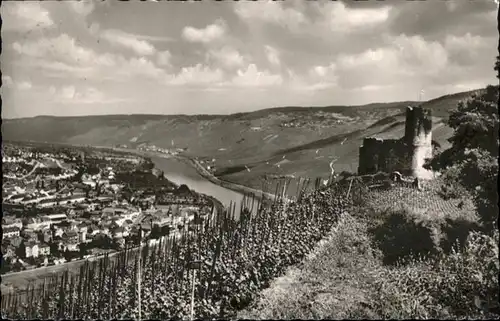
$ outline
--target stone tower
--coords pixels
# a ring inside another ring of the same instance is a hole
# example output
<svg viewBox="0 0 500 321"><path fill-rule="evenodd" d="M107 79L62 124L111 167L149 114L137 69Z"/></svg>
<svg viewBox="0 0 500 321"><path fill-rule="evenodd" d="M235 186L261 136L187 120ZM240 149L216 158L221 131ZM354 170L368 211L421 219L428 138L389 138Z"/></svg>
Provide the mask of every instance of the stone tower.
<svg viewBox="0 0 500 321"><path fill-rule="evenodd" d="M432 178L432 172L425 169L423 167L426 158L432 158L432 115L430 110L423 109L422 107L408 107L406 111L406 121L404 141L408 147L409 153L409 158L411 161L411 172L412 176L422 178Z"/></svg>

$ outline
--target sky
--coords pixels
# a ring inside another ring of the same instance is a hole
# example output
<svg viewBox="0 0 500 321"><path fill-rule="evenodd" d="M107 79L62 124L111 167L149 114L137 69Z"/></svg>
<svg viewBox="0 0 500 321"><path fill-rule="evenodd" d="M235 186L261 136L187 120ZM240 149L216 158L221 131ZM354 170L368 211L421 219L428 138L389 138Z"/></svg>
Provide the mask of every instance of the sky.
<svg viewBox="0 0 500 321"><path fill-rule="evenodd" d="M447 94L480 88L497 82L493 68L498 43L497 20L497 5L493 0L413 1L309 1L305 0L217 2L208 0L197 2L149 1L109 1L47 1L3 2L1 8L3 50L1 54L3 118L15 118L42 115L70 116L104 114L227 114L283 106L359 105L368 103L410 100L427 100Z"/></svg>

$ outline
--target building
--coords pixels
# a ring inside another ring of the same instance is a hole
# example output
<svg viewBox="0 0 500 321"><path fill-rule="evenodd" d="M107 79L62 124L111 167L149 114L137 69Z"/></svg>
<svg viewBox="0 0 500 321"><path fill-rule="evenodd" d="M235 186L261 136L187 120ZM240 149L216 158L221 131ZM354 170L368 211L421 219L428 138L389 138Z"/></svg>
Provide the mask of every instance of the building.
<svg viewBox="0 0 500 321"><path fill-rule="evenodd" d="M67 220L67 215L65 214L51 214L46 216L51 222L52 223L59 223L63 221Z"/></svg>
<svg viewBox="0 0 500 321"><path fill-rule="evenodd" d="M78 233L72 230L66 232L62 235L62 239L68 242L72 242L76 243L79 241L79 237Z"/></svg>
<svg viewBox="0 0 500 321"><path fill-rule="evenodd" d="M25 252L26 258L32 257L36 257L35 258L39 256L39 245L33 242L27 242L25 248Z"/></svg>
<svg viewBox="0 0 500 321"><path fill-rule="evenodd" d="M45 217L40 218L34 217L36 218L30 218L28 221L27 228L34 230L43 230L51 227L52 222L49 218Z"/></svg>
<svg viewBox="0 0 500 321"><path fill-rule="evenodd" d="M128 234L123 227L115 227L112 232L113 238L122 238L128 236Z"/></svg>
<svg viewBox="0 0 500 321"><path fill-rule="evenodd" d="M16 248L18 248L21 244L23 242L23 238L19 236L16 236L10 239L9 240L11 245L15 247Z"/></svg>
<svg viewBox="0 0 500 321"><path fill-rule="evenodd" d="M39 255L46 256L50 255L50 246L44 243L43 243L38 246L39 254Z"/></svg>
<svg viewBox="0 0 500 321"><path fill-rule="evenodd" d="M87 241L87 229L83 229L85 230L80 230L79 237L79 242L86 243Z"/></svg>
<svg viewBox="0 0 500 321"><path fill-rule="evenodd" d="M406 111L405 134L401 139L383 139L370 137L364 139L359 151L359 163L358 174L362 175L380 172L390 173L394 171L399 171L404 175L427 179L433 178L432 172L423 168L426 159L432 157L432 116L431 111L418 107L408 107Z"/></svg>
<svg viewBox="0 0 500 321"><path fill-rule="evenodd" d="M5 216L2 220L2 226L4 230L7 228L13 227L17 227L20 229L22 229L23 225L21 219L16 218L10 219L12 218L5 218ZM4 213L5 215L5 212Z"/></svg>
<svg viewBox="0 0 500 321"><path fill-rule="evenodd" d="M71 251L69 252L77 251L79 250L78 245L78 243L74 242L61 242L59 245L59 250L62 251Z"/></svg>
<svg viewBox="0 0 500 321"><path fill-rule="evenodd" d="M16 237L20 235L20 231L19 227L15 226L11 226L13 227L7 227L3 228L3 234L2 239L11 238L12 238Z"/></svg>

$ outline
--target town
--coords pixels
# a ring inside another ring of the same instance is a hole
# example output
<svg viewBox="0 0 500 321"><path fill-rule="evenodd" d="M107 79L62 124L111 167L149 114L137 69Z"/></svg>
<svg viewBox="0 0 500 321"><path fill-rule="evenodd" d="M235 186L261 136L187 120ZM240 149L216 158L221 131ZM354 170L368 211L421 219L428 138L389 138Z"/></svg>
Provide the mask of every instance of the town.
<svg viewBox="0 0 500 321"><path fill-rule="evenodd" d="M141 239L152 241L163 236L178 235L184 230L193 229L193 224L209 217L214 211L214 200L204 195L197 194L184 185L178 186L166 179L163 172L157 170L149 159L135 155L109 150L104 151L87 148L64 147L51 145L45 146L4 142L2 149L2 168L4 176L2 193L3 199L2 274L90 258L106 253L119 251L127 247L138 246Z"/></svg>

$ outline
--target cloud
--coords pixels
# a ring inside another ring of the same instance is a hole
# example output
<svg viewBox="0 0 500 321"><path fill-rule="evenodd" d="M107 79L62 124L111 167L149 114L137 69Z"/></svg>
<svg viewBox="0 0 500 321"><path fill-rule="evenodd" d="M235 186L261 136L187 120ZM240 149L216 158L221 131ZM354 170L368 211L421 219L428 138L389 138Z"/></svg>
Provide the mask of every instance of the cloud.
<svg viewBox="0 0 500 321"><path fill-rule="evenodd" d="M156 36L146 35L131 33L128 34L132 35L138 39L145 40L152 42L171 42L176 41L175 39L170 37Z"/></svg>
<svg viewBox="0 0 500 321"><path fill-rule="evenodd" d="M32 88L32 86L31 82L27 81L23 81L18 84L18 88L21 90L28 90Z"/></svg>
<svg viewBox="0 0 500 321"><path fill-rule="evenodd" d="M407 1L395 7L392 15L388 22L387 30L394 35L404 34L409 36L414 35L419 35L425 38L432 37L444 37L451 34L461 36L468 32L475 34L479 34L498 37L496 26L496 21L497 11L496 4L491 0L477 0L475 1L439 1L432 5L424 5L416 1Z"/></svg>
<svg viewBox="0 0 500 321"><path fill-rule="evenodd" d="M139 58L126 59L122 57L119 57L119 63L121 70L117 71L119 75L130 77L138 76L139 75L148 77L154 79L160 79L166 76L166 72L162 69L157 67L153 62L143 57Z"/></svg>
<svg viewBox="0 0 500 321"><path fill-rule="evenodd" d="M11 76L6 75L2 75L2 86L5 90L6 88L11 89L15 89L20 90L22 91L31 89L33 87L31 82L29 81L23 81L17 82L19 81L14 81Z"/></svg>
<svg viewBox="0 0 500 321"><path fill-rule="evenodd" d="M460 37L453 35L448 35L444 42L444 46L448 54L451 61L459 65L472 65L476 62L481 59L481 55L496 39L490 39L472 35L469 33L464 34L466 35Z"/></svg>
<svg viewBox="0 0 500 321"><path fill-rule="evenodd" d="M3 25L2 23L3 30L9 31L9 30L22 32L26 32L54 27L54 22L48 10L42 7L41 3L35 2L4 2L2 8L2 15Z"/></svg>
<svg viewBox="0 0 500 321"><path fill-rule="evenodd" d="M114 62L111 55L98 55L92 50L79 45L74 38L71 37L66 34L60 34L62 35L52 38L40 38L35 41L22 43L16 42L13 43L12 48L19 54L30 57L50 59L62 62L84 65L100 65L113 66Z"/></svg>
<svg viewBox="0 0 500 321"><path fill-rule="evenodd" d="M139 39L136 35L130 34L122 31L116 30L105 30L99 35L104 39L109 42L113 45L122 47L133 50L136 54L141 55L151 55L155 54L156 50L154 46L147 41Z"/></svg>
<svg viewBox="0 0 500 321"><path fill-rule="evenodd" d="M210 49L207 53L207 60L214 60L218 63L228 68L238 67L243 65L245 58L241 55L239 51L232 47L228 46L224 46L219 49Z"/></svg>
<svg viewBox="0 0 500 321"><path fill-rule="evenodd" d="M235 12L237 16L251 24L253 24L258 21L275 24L291 30L297 30L308 21L307 20L304 14L295 8L286 8L283 6L281 1L264 1L254 2L247 1L243 2L239 2L235 4Z"/></svg>
<svg viewBox="0 0 500 321"><path fill-rule="evenodd" d="M407 77L428 74L438 74L446 68L448 61L448 56L446 51L442 44L434 41L428 42L419 36L413 36L409 37L402 35L391 39L392 44L375 49L369 49L357 54L350 55L344 54L338 55L335 63L342 71L347 72L355 70L360 71L359 78L366 78L369 74L363 77L361 73L377 70L381 77L385 75L399 75Z"/></svg>
<svg viewBox="0 0 500 321"><path fill-rule="evenodd" d="M213 41L221 38L225 35L226 31L226 24L222 19L218 19L214 24L211 24L204 28L200 29L195 28L190 26L184 28L182 32L182 37L187 41L192 42L209 43Z"/></svg>
<svg viewBox="0 0 500 321"><path fill-rule="evenodd" d="M53 86L49 87L49 92L52 96L54 101L60 102L66 104L106 104L120 102L125 100L118 98L111 98L107 97L104 93L93 87L77 88L73 85L68 85L57 89Z"/></svg>
<svg viewBox="0 0 500 321"><path fill-rule="evenodd" d="M394 84L417 87L435 84L458 81L457 77L464 77L463 68L465 60L472 66L477 66L480 54L485 52L490 42L486 39L468 34L462 37L449 36L443 41L426 40L420 36L385 36L381 47L369 47L356 53L341 53L334 55L328 63L310 66L306 73L300 74L288 70L290 87L294 89L311 91L337 87L346 90L374 91L391 89ZM482 72L471 70L476 80Z"/></svg>
<svg viewBox="0 0 500 321"><path fill-rule="evenodd" d="M168 80L168 84L173 85L213 85L218 83L223 80L223 72L219 69L212 69L208 67L201 64L197 64L194 66L186 67L182 68L178 74L173 76Z"/></svg>
<svg viewBox="0 0 500 321"><path fill-rule="evenodd" d="M276 74L272 74L268 71L259 71L255 64L249 64L246 70L238 70L236 76L232 80L231 85L242 87L267 87L271 86L280 85L283 83L283 79L280 75Z"/></svg>
<svg viewBox="0 0 500 321"><path fill-rule="evenodd" d="M278 50L268 45L266 45L265 48L266 57L271 64L275 66L279 66L281 63L280 58L280 54Z"/></svg>
<svg viewBox="0 0 500 321"><path fill-rule="evenodd" d="M15 84L14 83L11 77L7 75L2 75L2 87L11 87Z"/></svg>
<svg viewBox="0 0 500 321"><path fill-rule="evenodd" d="M42 38L35 41L22 43L16 42L11 46L19 56L18 64L43 69L49 71L51 76L63 78L69 76L81 78L108 79L113 79L119 81L130 80L131 77L140 76L156 79L160 79L166 76L165 71L157 66L150 60L143 57L138 58L134 57L129 59L117 54L105 53L98 53L90 48L84 47L78 44L75 39L65 34L52 38Z"/></svg>
<svg viewBox="0 0 500 321"><path fill-rule="evenodd" d="M312 92L324 90L338 88L338 77L336 73L336 67L334 63L332 63L328 65L318 65L310 67L307 73L303 75L298 75L293 71L289 69L287 70L288 78L288 85L289 89L296 91L305 92Z"/></svg>
<svg viewBox="0 0 500 321"><path fill-rule="evenodd" d="M167 50L165 51L159 52L157 56L157 64L160 66L171 66L171 62L172 54Z"/></svg>
<svg viewBox="0 0 500 321"><path fill-rule="evenodd" d="M95 8L95 6L94 1L88 0L84 0L82 1L66 1L65 3L76 13L81 16L85 17L92 13Z"/></svg>
<svg viewBox="0 0 500 321"><path fill-rule="evenodd" d="M387 21L389 17L390 7L381 5L377 8L362 8L352 9L347 7L343 2L335 1L324 7L323 16L329 26L331 31L340 32L353 31L353 29L367 29L371 28L375 25L381 24Z"/></svg>
<svg viewBox="0 0 500 321"><path fill-rule="evenodd" d="M324 79L334 77L337 67L334 63L330 63L330 64L325 66L321 65L317 65L310 68L309 71L309 75L314 79Z"/></svg>
<svg viewBox="0 0 500 321"><path fill-rule="evenodd" d="M64 100L71 100L75 98L76 90L74 86L67 86L63 87L59 94L59 98L63 99Z"/></svg>

